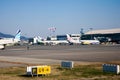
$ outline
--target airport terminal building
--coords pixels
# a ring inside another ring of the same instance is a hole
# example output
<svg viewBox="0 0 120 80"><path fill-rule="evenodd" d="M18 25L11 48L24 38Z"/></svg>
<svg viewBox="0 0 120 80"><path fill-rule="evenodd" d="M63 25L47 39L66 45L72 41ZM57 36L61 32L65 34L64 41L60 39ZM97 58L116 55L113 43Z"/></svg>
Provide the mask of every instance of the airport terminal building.
<svg viewBox="0 0 120 80"><path fill-rule="evenodd" d="M48 39L46 40L56 40L60 41L63 40L67 40L67 35L66 34L64 35L58 35L46 38ZM71 38L75 40L79 40L81 35L79 34L69 34Z"/></svg>
<svg viewBox="0 0 120 80"><path fill-rule="evenodd" d="M119 43L120 45L120 28L116 28L118 29L113 29L99 30L92 30L88 32L86 32L83 36L82 34L81 40L90 40L97 39L101 42L110 42Z"/></svg>

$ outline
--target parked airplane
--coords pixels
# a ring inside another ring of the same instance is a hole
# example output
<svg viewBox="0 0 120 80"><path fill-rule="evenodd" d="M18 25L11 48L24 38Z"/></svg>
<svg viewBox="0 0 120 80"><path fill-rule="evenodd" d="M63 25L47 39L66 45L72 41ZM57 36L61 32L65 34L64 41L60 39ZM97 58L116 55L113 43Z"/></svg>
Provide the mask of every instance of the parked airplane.
<svg viewBox="0 0 120 80"><path fill-rule="evenodd" d="M76 44L81 44L85 45L94 44L100 44L100 41L98 40L82 40L78 39L80 40L76 40L72 38L71 38L69 34L67 34L67 39L69 43Z"/></svg>
<svg viewBox="0 0 120 80"><path fill-rule="evenodd" d="M81 44L86 45L92 44L90 45L96 44L100 44L100 41L98 40L81 40Z"/></svg>
<svg viewBox="0 0 120 80"><path fill-rule="evenodd" d="M1 38L0 41L0 49L4 49L6 45L18 43L20 40L21 32L22 31L18 30L16 35L15 38Z"/></svg>
<svg viewBox="0 0 120 80"><path fill-rule="evenodd" d="M34 38L34 43L38 43L46 45L53 45L64 44L68 44L68 41L66 40L57 40L57 38L51 39L53 40L47 40L42 38L38 36Z"/></svg>

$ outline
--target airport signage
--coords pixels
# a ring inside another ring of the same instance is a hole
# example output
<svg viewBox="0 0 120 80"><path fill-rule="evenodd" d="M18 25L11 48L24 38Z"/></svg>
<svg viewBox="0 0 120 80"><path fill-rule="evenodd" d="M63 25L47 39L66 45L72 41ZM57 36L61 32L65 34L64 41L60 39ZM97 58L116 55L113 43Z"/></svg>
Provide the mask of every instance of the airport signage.
<svg viewBox="0 0 120 80"><path fill-rule="evenodd" d="M61 63L61 67L66 68L70 68L70 69L74 67L74 62L72 61L62 61Z"/></svg>
<svg viewBox="0 0 120 80"><path fill-rule="evenodd" d="M49 75L51 72L51 67L46 65L42 65L44 66L28 66L27 69L27 75L33 75L31 76L36 75Z"/></svg>
<svg viewBox="0 0 120 80"><path fill-rule="evenodd" d="M118 74L120 73L120 69L119 65L107 64L103 64L103 72L112 72Z"/></svg>

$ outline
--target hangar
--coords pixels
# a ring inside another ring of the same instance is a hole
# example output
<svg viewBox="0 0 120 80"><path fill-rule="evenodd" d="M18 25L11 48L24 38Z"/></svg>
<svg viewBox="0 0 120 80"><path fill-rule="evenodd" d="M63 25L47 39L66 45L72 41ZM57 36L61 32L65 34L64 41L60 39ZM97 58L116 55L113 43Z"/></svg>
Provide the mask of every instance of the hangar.
<svg viewBox="0 0 120 80"><path fill-rule="evenodd" d="M112 42L117 43L119 43L120 45L120 28L114 28L116 29L111 29L97 30L92 30L87 32L83 35L81 36L81 40L89 40L98 39L101 43L104 42L109 42L114 43Z"/></svg>

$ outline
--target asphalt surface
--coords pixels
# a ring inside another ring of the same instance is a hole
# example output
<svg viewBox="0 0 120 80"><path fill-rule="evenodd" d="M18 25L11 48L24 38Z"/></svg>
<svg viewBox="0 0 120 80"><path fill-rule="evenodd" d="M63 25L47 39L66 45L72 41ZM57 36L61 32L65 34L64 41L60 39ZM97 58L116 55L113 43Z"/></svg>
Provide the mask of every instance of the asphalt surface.
<svg viewBox="0 0 120 80"><path fill-rule="evenodd" d="M62 61L65 60L79 62L107 62L116 61L120 61L120 45L70 45L52 46L45 46L36 45L32 46L29 46L29 50L28 51L27 46L20 46L6 47L6 49L4 50L0 50L0 67L7 66L11 66L11 65L15 66L20 65L37 64L58 64Z"/></svg>

